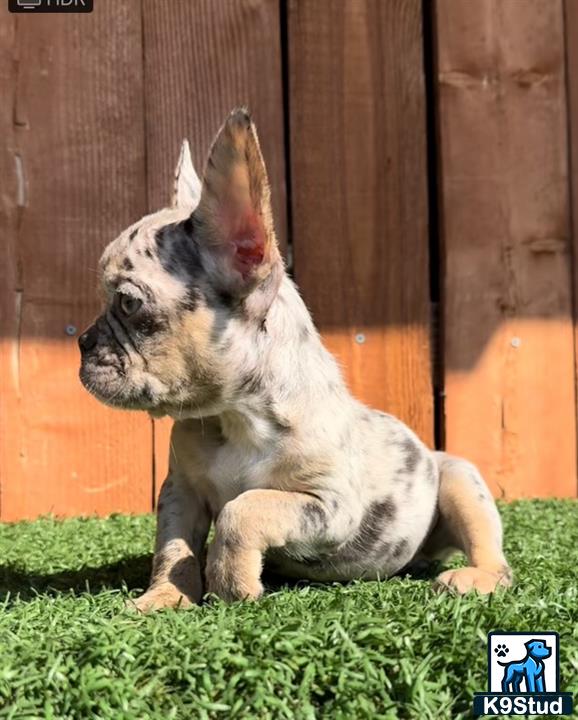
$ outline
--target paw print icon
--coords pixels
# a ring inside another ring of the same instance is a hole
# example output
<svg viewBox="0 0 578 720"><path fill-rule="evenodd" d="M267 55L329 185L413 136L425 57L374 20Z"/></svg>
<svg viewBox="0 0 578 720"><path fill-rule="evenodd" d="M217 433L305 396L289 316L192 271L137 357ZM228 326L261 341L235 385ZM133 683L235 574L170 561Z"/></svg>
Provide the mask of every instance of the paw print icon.
<svg viewBox="0 0 578 720"><path fill-rule="evenodd" d="M494 648L494 652L495 652L497 656L502 658L507 656L506 655L510 652L509 651L508 647L504 644L499 644Z"/></svg>

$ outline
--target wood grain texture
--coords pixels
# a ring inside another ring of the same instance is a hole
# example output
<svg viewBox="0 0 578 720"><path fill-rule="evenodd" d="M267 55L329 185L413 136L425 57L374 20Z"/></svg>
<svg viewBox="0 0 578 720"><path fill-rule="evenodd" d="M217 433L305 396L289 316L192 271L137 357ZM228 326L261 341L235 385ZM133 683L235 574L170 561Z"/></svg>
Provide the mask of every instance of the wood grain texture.
<svg viewBox="0 0 578 720"><path fill-rule="evenodd" d="M571 208L573 255L574 308L574 330L576 387L578 387L578 238L578 4L572 0L565 0L565 37L568 101L568 114L570 149L570 170ZM578 483L576 489L578 495Z"/></svg>
<svg viewBox="0 0 578 720"><path fill-rule="evenodd" d="M573 496L576 492L575 401L568 212L567 134L562 0L532 0L524 3L484 0L466 4L457 0L438 0L436 7L443 233L446 255L445 301L446 437L448 450L468 457L479 465L495 493L507 496Z"/></svg>
<svg viewBox="0 0 578 720"><path fill-rule="evenodd" d="M272 188L272 202L277 234L283 250L286 246L286 200L283 120L283 94L279 0L253 0L242 2L227 0L172 0L164 4L154 0L143 0L143 24L144 28L148 202L151 212L166 205L170 197L173 173L182 139L188 137L197 171L201 174L214 136L229 112L238 105L248 106L256 122ZM155 435L157 488L165 477L167 465L169 421L158 424Z"/></svg>
<svg viewBox="0 0 578 720"><path fill-rule="evenodd" d="M425 94L423 73L421 3L417 1L335 0L289 0L290 110L293 244L296 279L330 350L340 359L353 393L365 402L396 414L414 428L427 443L433 442L433 426L429 310Z"/></svg>
<svg viewBox="0 0 578 720"><path fill-rule="evenodd" d="M2 130L0 238L3 247L1 321L0 457L2 520L11 520L50 512L67 515L150 510L152 491L152 432L149 418L108 410L87 394L78 381L79 355L75 337L66 336L67 325L82 329L96 314L100 304L96 287L96 266L104 245L145 210L142 58L140 0L103 0L92 15L10 16L4 7L0 10L0 51L2 58L0 121Z"/></svg>
<svg viewBox="0 0 578 720"><path fill-rule="evenodd" d="M186 137L190 140L193 159L198 172L202 173L210 145L225 118L233 108L243 105L249 108L257 125L272 187L272 198L276 228L282 246L286 243L286 211L283 124L283 91L281 61L280 15L279 0L251 0L247 2L231 2L227 0L173 0L169 3L160 3L155 0L144 0L143 7L148 178L147 183L149 210L155 210L167 204L172 190L172 178L182 139Z"/></svg>

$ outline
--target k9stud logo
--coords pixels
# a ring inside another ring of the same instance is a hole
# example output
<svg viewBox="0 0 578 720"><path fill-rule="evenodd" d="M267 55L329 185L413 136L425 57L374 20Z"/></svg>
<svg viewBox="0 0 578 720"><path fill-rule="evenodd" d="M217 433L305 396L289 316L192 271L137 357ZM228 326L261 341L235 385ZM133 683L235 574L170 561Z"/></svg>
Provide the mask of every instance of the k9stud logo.
<svg viewBox="0 0 578 720"><path fill-rule="evenodd" d="M475 693L474 704L474 715L571 715L573 701L571 693L559 693L559 635L553 632L519 633L490 632L488 636L488 693Z"/></svg>
<svg viewBox="0 0 578 720"><path fill-rule="evenodd" d="M93 9L93 0L8 0L9 11L13 13L26 13L30 14L39 13L90 13Z"/></svg>

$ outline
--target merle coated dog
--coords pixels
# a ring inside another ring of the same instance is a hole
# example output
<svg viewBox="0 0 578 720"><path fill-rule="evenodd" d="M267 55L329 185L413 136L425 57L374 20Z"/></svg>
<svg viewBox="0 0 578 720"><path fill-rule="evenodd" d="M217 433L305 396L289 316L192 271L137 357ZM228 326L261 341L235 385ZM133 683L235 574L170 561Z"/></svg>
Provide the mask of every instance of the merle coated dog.
<svg viewBox="0 0 578 720"><path fill-rule="evenodd" d="M202 183L193 169L187 142L182 149L171 206L136 222L111 243L102 256L100 267L107 302L101 317L80 337L82 382L102 403L174 418L169 473L160 493L156 546L150 590L135 603L141 611L198 602L206 588L227 600L259 597L262 591L261 574L264 563L280 575L323 581L390 577L417 559L462 550L468 557L468 566L441 573L439 584L459 592L474 590L487 594L512 579L502 548L502 527L495 503L478 470L467 461L428 449L408 427L391 415L367 408L350 395L334 358L326 350L303 301L286 271L275 236L267 175L254 126L245 110L236 110L228 117L210 149ZM204 549L212 521L216 530L203 572Z"/></svg>

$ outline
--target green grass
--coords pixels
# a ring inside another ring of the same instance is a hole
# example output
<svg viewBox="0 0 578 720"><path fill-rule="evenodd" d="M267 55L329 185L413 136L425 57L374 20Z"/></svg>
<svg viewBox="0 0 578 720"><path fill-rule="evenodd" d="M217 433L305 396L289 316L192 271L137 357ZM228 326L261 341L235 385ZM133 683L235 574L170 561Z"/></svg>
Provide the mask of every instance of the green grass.
<svg viewBox="0 0 578 720"><path fill-rule="evenodd" d="M229 606L213 603L186 611L165 611L150 617L130 614L122 609L127 595L145 586L149 570L154 518L114 516L106 520L41 521L0 526L0 718L192 718L326 718L352 720L359 718L469 718L473 692L485 690L486 635L489 630L556 630L561 634L562 690L578 692L578 503L567 501L519 502L503 507L507 550L517 576L516 589L488 599L477 596L462 598L433 594L429 581L407 579L328 586L305 585L273 591L258 603Z"/></svg>

